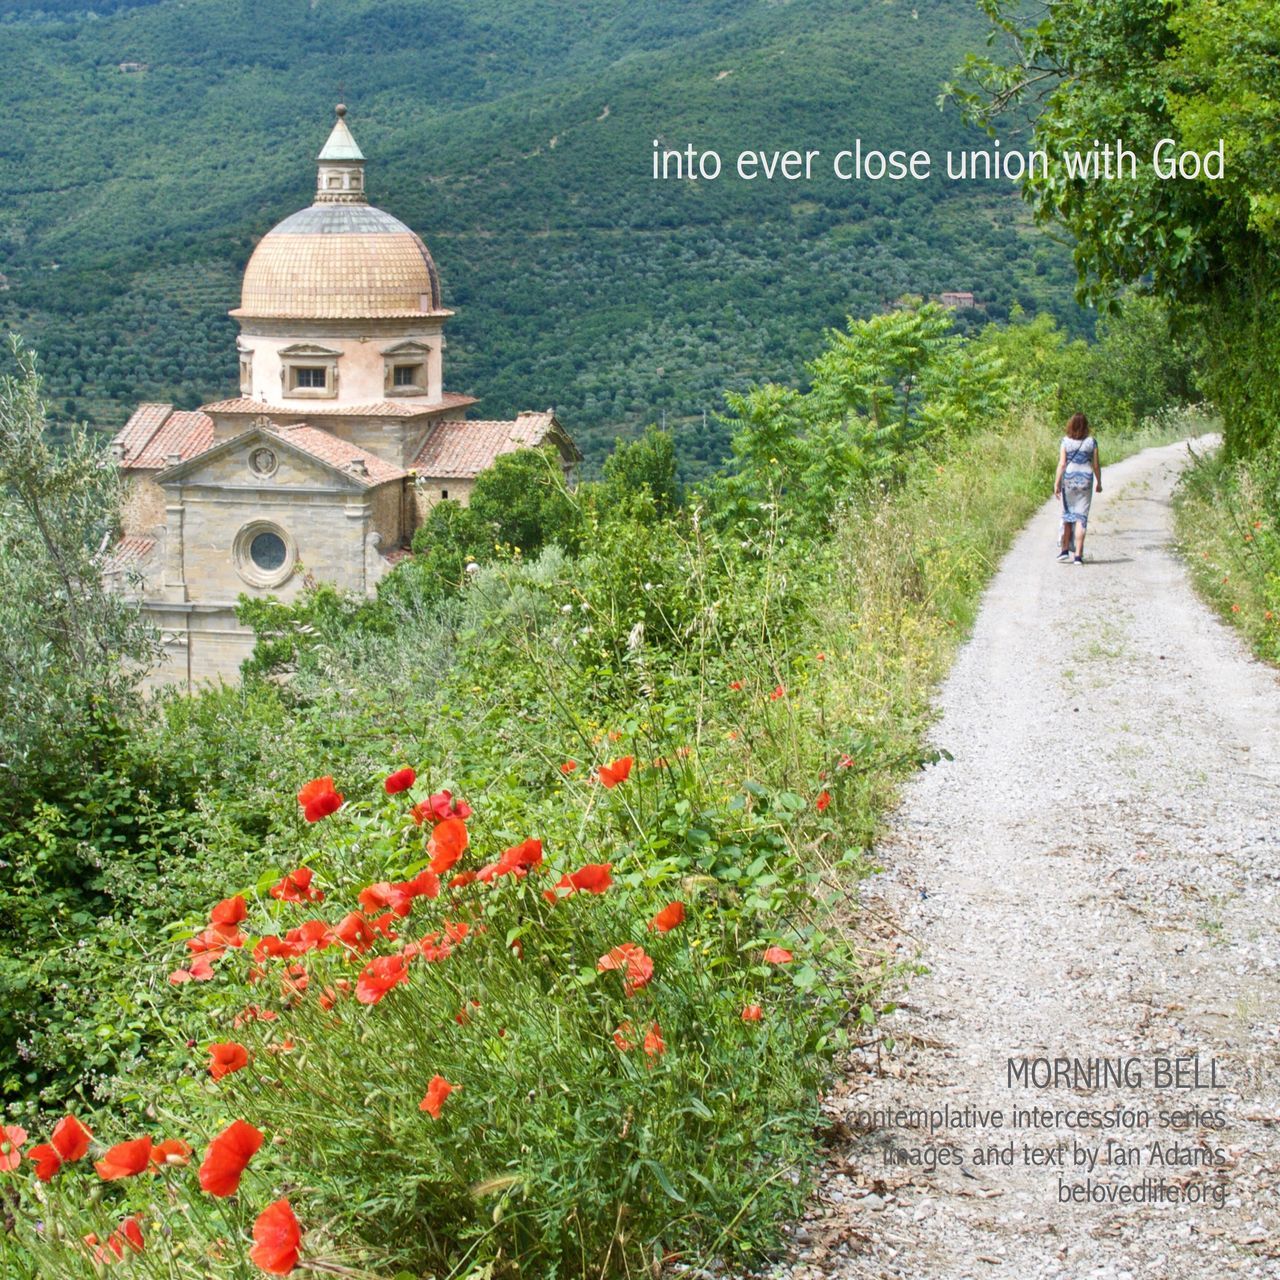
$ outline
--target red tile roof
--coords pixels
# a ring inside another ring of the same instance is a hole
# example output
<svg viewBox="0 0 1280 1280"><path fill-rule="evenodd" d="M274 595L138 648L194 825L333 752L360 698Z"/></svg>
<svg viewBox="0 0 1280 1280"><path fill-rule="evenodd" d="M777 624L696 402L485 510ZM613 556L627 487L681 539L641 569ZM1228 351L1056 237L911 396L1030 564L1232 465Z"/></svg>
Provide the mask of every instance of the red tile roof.
<svg viewBox="0 0 1280 1280"><path fill-rule="evenodd" d="M202 411L210 414L266 416L274 420L289 418L322 419L332 417L389 417L410 418L437 414L446 410L463 408L475 403L476 398L448 392L441 399L427 402L414 398L399 400L386 400L364 405L327 404L323 401L291 409L243 397L214 402L202 406Z"/></svg>
<svg viewBox="0 0 1280 1280"><path fill-rule="evenodd" d="M432 426L412 466L422 476L434 478L472 478L489 468L499 455L542 444L557 426L553 412L523 412L513 421L481 420L459 420L439 422ZM570 440L571 456L580 456Z"/></svg>
<svg viewBox="0 0 1280 1280"><path fill-rule="evenodd" d="M127 535L120 538L107 554L103 568L105 573L120 572L139 569L148 559L156 547L156 539L147 537L134 535Z"/></svg>
<svg viewBox="0 0 1280 1280"><path fill-rule="evenodd" d="M176 454L184 461L208 449L213 443L214 426L212 420L202 412L175 411L171 404L146 403L139 406L112 441L122 470L161 469L171 464L172 456Z"/></svg>
<svg viewBox="0 0 1280 1280"><path fill-rule="evenodd" d="M341 470L366 487L372 487L389 481L401 479L405 473L394 465L373 454L318 428L302 424L288 426L273 425L269 431L310 456Z"/></svg>

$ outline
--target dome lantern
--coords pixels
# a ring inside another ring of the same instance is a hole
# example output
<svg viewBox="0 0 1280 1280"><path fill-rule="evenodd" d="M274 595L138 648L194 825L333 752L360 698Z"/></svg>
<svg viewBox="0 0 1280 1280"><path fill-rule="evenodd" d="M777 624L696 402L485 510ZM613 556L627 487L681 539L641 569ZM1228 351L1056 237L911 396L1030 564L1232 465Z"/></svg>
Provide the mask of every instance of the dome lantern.
<svg viewBox="0 0 1280 1280"><path fill-rule="evenodd" d="M318 168L316 203L367 203L364 184L364 172L365 158L345 121L347 109L344 104L338 104L335 109L337 118L327 141L317 158Z"/></svg>

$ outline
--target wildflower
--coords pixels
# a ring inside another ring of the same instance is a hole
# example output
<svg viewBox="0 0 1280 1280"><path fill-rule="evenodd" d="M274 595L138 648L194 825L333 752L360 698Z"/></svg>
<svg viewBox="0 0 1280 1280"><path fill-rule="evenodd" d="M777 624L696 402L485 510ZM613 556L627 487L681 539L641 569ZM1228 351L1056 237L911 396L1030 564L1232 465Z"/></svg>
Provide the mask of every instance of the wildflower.
<svg viewBox="0 0 1280 1280"><path fill-rule="evenodd" d="M220 1197L227 1197L236 1194L243 1173L249 1162L262 1145L264 1138L262 1133L246 1121L238 1119L211 1141L199 1169L198 1177L201 1188L208 1193Z"/></svg>
<svg viewBox="0 0 1280 1280"><path fill-rule="evenodd" d="M408 978L407 962L400 956L384 956L373 960L360 974L356 989L356 998L360 1003L370 1005L378 1003L388 991Z"/></svg>
<svg viewBox="0 0 1280 1280"><path fill-rule="evenodd" d="M263 1272L274 1275L286 1275L291 1273L298 1263L301 1234L300 1226L287 1198L283 1198L274 1202L260 1213L254 1223L253 1236L255 1243L249 1254L250 1260Z"/></svg>
<svg viewBox="0 0 1280 1280"><path fill-rule="evenodd" d="M816 660L819 662L826 662L826 656L824 652L820 652L816 654Z"/></svg>
<svg viewBox="0 0 1280 1280"><path fill-rule="evenodd" d="M454 876L449 882L449 888L454 889L462 888L474 882L477 878L477 873L474 871L468 871Z"/></svg>
<svg viewBox="0 0 1280 1280"><path fill-rule="evenodd" d="M324 892L311 887L314 874L310 867L302 866L288 873L269 890L270 897L280 901L295 902L305 901L318 903L324 899Z"/></svg>
<svg viewBox="0 0 1280 1280"><path fill-rule="evenodd" d="M297 956L312 950L322 951L333 945L337 939L331 927L323 920L315 919L287 932L284 942L289 954ZM255 948L255 958L262 958L257 956Z"/></svg>
<svg viewBox="0 0 1280 1280"><path fill-rule="evenodd" d="M628 778L633 764L633 757L627 756L615 760L609 764L600 766L598 772L599 781L605 788L612 788Z"/></svg>
<svg viewBox="0 0 1280 1280"><path fill-rule="evenodd" d="M318 1002L323 1010L330 1011L336 1004L340 996L350 994L353 985L348 979L338 979L333 985L325 987L318 998Z"/></svg>
<svg viewBox="0 0 1280 1280"><path fill-rule="evenodd" d="M764 951L762 959L766 964L786 964L792 962L794 958L791 952L781 947L774 945Z"/></svg>
<svg viewBox="0 0 1280 1280"><path fill-rule="evenodd" d="M461 817L445 817L435 826L427 843L427 852L430 858L430 870L437 875L444 875L454 867L468 847L469 837L465 823Z"/></svg>
<svg viewBox="0 0 1280 1280"><path fill-rule="evenodd" d="M644 1051L649 1058L654 1059L665 1053L665 1044L659 1024L655 1021L645 1036L643 1043Z"/></svg>
<svg viewBox="0 0 1280 1280"><path fill-rule="evenodd" d="M209 1048L210 1059L209 1074L216 1081L245 1067L248 1063L248 1050L237 1042L222 1042L213 1044Z"/></svg>
<svg viewBox="0 0 1280 1280"><path fill-rule="evenodd" d="M28 1133L19 1126L0 1125L0 1172L9 1172L19 1167L22 1157L22 1147L28 1139Z"/></svg>
<svg viewBox="0 0 1280 1280"><path fill-rule="evenodd" d="M305 820L310 823L316 822L336 812L344 802L344 797L334 789L333 776L327 775L315 779L305 785L297 794L298 802L302 807Z"/></svg>
<svg viewBox="0 0 1280 1280"><path fill-rule="evenodd" d="M785 695L785 689L783 685L779 683L770 694L770 701L776 701L782 699Z"/></svg>
<svg viewBox="0 0 1280 1280"><path fill-rule="evenodd" d="M816 801L816 808L819 813L824 812L829 806L831 802L831 797L829 792L824 789L819 794Z"/></svg>
<svg viewBox="0 0 1280 1280"><path fill-rule="evenodd" d="M683 922L685 917L685 908L683 903L678 900L669 904L656 914L648 925L648 930L663 933L669 932Z"/></svg>
<svg viewBox="0 0 1280 1280"><path fill-rule="evenodd" d="M429 817L434 822L439 823L451 819L465 820L472 815L472 809L465 801L454 798L449 790L443 790L429 796L423 807L424 817Z"/></svg>
<svg viewBox="0 0 1280 1280"><path fill-rule="evenodd" d="M577 761L570 759L562 763L559 767L561 773L567 776L573 773L578 767Z"/></svg>
<svg viewBox="0 0 1280 1280"><path fill-rule="evenodd" d="M1233 613L1240 613L1240 604L1233 604L1231 608Z"/></svg>
<svg viewBox="0 0 1280 1280"><path fill-rule="evenodd" d="M480 1003L473 999L463 1005L459 1011L455 1016L455 1022L460 1026L465 1026L469 1024L471 1019L471 1009L480 1009Z"/></svg>
<svg viewBox="0 0 1280 1280"><path fill-rule="evenodd" d="M847 753L843 753L836 765L836 769L848 769L853 767L855 763L854 757Z"/></svg>
<svg viewBox="0 0 1280 1280"><path fill-rule="evenodd" d="M243 896L238 894L221 901L215 905L210 914L210 919L213 924L223 926L235 926L247 918L247 905Z"/></svg>
<svg viewBox="0 0 1280 1280"><path fill-rule="evenodd" d="M387 795L394 795L411 788L416 780L416 771L408 766L390 774L384 781L384 789Z"/></svg>
<svg viewBox="0 0 1280 1280"><path fill-rule="evenodd" d="M442 1076L436 1073L429 1083L426 1094L419 1105L419 1109L429 1114L434 1119L439 1119L443 1105L450 1093L461 1087L450 1083Z"/></svg>
<svg viewBox="0 0 1280 1280"><path fill-rule="evenodd" d="M763 1015L761 1006L756 1004L748 1004L742 1009L741 1018L743 1022L756 1022L761 1021Z"/></svg>
<svg viewBox="0 0 1280 1280"><path fill-rule="evenodd" d="M149 1167L152 1148L152 1140L149 1136L117 1144L107 1151L103 1157L95 1163L95 1168L102 1180L111 1181L137 1175Z"/></svg>
<svg viewBox="0 0 1280 1280"><path fill-rule="evenodd" d="M309 983L309 977L306 967L300 964L287 966L281 979L281 997L286 1001L299 999L304 995Z"/></svg>
<svg viewBox="0 0 1280 1280"><path fill-rule="evenodd" d="M175 986L192 981L208 981L215 977L211 962L208 957L202 955L191 965L189 969L179 968L169 974L168 981Z"/></svg>
<svg viewBox="0 0 1280 1280"><path fill-rule="evenodd" d="M182 1139L168 1139L153 1145L149 1161L158 1169L171 1166L185 1166L190 1163L192 1148Z"/></svg>
<svg viewBox="0 0 1280 1280"><path fill-rule="evenodd" d="M139 1223L140 1215L133 1215L123 1221L105 1242L100 1242L95 1232L83 1236L84 1245L92 1250L95 1263L102 1264L109 1263L113 1257L118 1260L123 1258L126 1247L136 1252L142 1252L145 1244Z"/></svg>
<svg viewBox="0 0 1280 1280"><path fill-rule="evenodd" d="M361 913L352 911L339 923L334 932L339 941L350 950L359 954L366 952L372 945L375 936Z"/></svg>
<svg viewBox="0 0 1280 1280"><path fill-rule="evenodd" d="M624 970L623 989L625 995L630 996L645 986L652 979L654 968L652 960L638 944L627 942L616 947L598 960L597 971Z"/></svg>
<svg viewBox="0 0 1280 1280"><path fill-rule="evenodd" d="M634 1034L634 1025L628 1020L622 1022L612 1035L616 1047L622 1052L629 1052L635 1048L635 1043L631 1038Z"/></svg>
<svg viewBox="0 0 1280 1280"><path fill-rule="evenodd" d="M729 683L729 688L734 691L741 691L743 687L743 684L741 680L734 680Z"/></svg>
<svg viewBox="0 0 1280 1280"><path fill-rule="evenodd" d="M564 890L568 893L583 891L599 895L603 893L612 885L611 862L602 864L587 864L575 872L565 874L557 884L554 890ZM554 891L547 891L548 900L554 900Z"/></svg>
<svg viewBox="0 0 1280 1280"><path fill-rule="evenodd" d="M54 1126L49 1143L34 1146L28 1154L28 1159L36 1163L37 1178L48 1183L64 1164L79 1161L87 1154L92 1134L75 1116L67 1115Z"/></svg>
<svg viewBox="0 0 1280 1280"><path fill-rule="evenodd" d="M528 870L540 864L543 858L542 845L541 840L530 838L516 846L506 849L497 861L486 866L477 875L477 879L488 884L498 876L511 875L520 878L527 874Z"/></svg>

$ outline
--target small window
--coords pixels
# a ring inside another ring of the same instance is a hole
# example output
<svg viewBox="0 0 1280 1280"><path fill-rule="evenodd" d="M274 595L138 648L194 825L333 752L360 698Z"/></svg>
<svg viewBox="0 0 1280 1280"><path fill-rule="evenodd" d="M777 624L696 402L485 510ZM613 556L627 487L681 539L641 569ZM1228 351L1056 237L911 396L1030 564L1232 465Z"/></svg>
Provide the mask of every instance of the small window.
<svg viewBox="0 0 1280 1280"><path fill-rule="evenodd" d="M295 366L293 370L294 378L294 387L302 389L324 389L327 384L327 370L325 366Z"/></svg>
<svg viewBox="0 0 1280 1280"><path fill-rule="evenodd" d="M441 499L448 499L448 489L441 489Z"/></svg>
<svg viewBox="0 0 1280 1280"><path fill-rule="evenodd" d="M397 387L411 387L417 385L417 374L419 366L407 364L399 364L394 366L393 377L393 385Z"/></svg>
<svg viewBox="0 0 1280 1280"><path fill-rule="evenodd" d="M250 558L257 567L265 572L272 572L281 568L285 563L287 551L284 541L278 534L270 531L263 531L253 537L249 547Z"/></svg>

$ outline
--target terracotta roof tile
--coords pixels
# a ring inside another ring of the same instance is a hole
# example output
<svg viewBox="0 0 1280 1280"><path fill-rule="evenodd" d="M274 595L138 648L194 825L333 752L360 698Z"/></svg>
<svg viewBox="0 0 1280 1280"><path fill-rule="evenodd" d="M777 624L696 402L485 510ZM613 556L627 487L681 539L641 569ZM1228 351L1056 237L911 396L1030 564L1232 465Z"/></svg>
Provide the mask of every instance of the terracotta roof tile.
<svg viewBox="0 0 1280 1280"><path fill-rule="evenodd" d="M432 426L412 466L422 476L438 478L470 478L490 467L498 456L526 447L536 447L547 438L555 421L552 412L536 413L522 413L513 421L483 420L461 420L440 422Z"/></svg>
<svg viewBox="0 0 1280 1280"><path fill-rule="evenodd" d="M318 404L302 406L295 410L242 397L213 402L202 406L202 412L213 414L266 416L275 421L291 418L302 419L321 419L333 417L394 417L407 418L433 415L449 409L463 408L475 403L476 398L447 392L441 399L427 402L411 398L400 400L387 400L364 405Z"/></svg>
<svg viewBox="0 0 1280 1280"><path fill-rule="evenodd" d="M103 568L105 573L120 572L138 569L147 561L157 545L156 539L137 535L127 535L120 538L107 554Z"/></svg>
<svg viewBox="0 0 1280 1280"><path fill-rule="evenodd" d="M402 478L405 473L394 465L373 454L318 428L306 424L271 428L274 434L311 456L343 471L367 488ZM352 467L353 463L362 465L364 470Z"/></svg>
<svg viewBox="0 0 1280 1280"><path fill-rule="evenodd" d="M201 411L175 411L170 404L142 404L113 440L122 470L160 469L170 465L171 457L176 454L184 461L208 449L213 443L214 426L212 420Z"/></svg>

